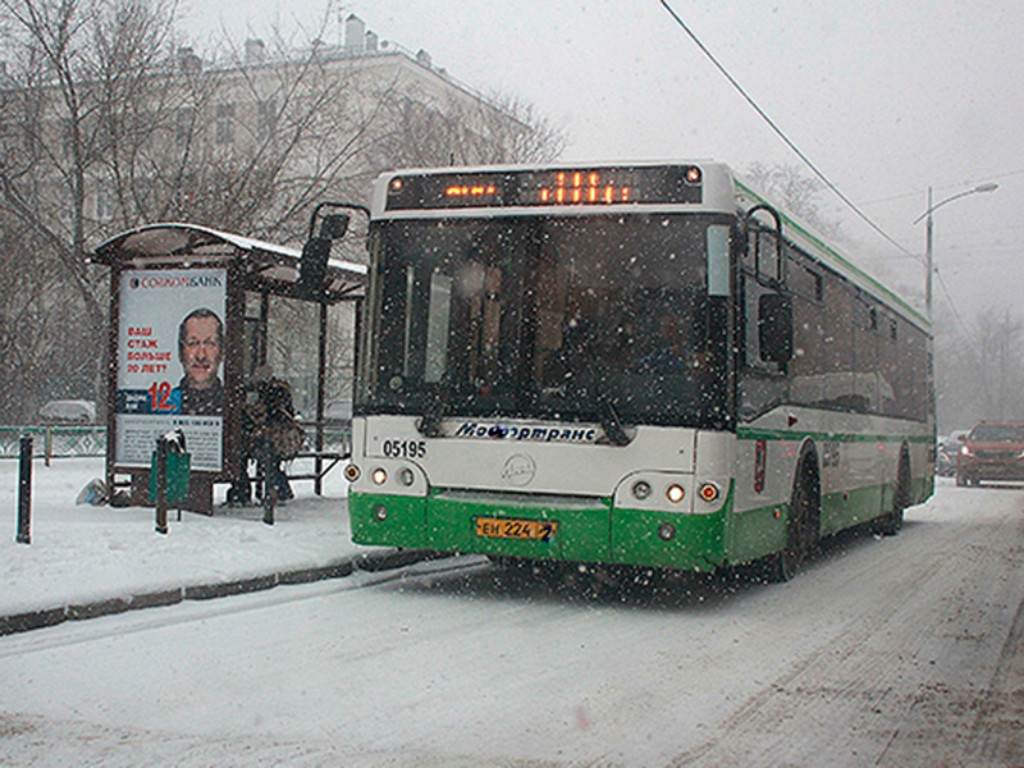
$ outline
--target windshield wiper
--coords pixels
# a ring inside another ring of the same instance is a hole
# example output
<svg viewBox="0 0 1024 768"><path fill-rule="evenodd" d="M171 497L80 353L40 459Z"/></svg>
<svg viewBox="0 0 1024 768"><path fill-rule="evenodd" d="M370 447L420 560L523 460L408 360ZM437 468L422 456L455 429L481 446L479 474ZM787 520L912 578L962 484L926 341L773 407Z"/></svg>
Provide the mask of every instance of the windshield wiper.
<svg viewBox="0 0 1024 768"><path fill-rule="evenodd" d="M592 383L591 390L600 408L600 425L608 438L614 445L626 445L630 443L631 439L624 429L613 400L605 393L593 361L589 355L584 354L579 357L583 362Z"/></svg>
<svg viewBox="0 0 1024 768"><path fill-rule="evenodd" d="M439 382L434 398L422 417L416 421L416 428L423 436L433 438L441 435L440 424L449 407L452 391L450 378L446 370Z"/></svg>
<svg viewBox="0 0 1024 768"><path fill-rule="evenodd" d="M604 395L596 388L596 394L602 410L602 416L600 424L608 437L614 445L626 445L632 441L623 427L619 416L612 400Z"/></svg>

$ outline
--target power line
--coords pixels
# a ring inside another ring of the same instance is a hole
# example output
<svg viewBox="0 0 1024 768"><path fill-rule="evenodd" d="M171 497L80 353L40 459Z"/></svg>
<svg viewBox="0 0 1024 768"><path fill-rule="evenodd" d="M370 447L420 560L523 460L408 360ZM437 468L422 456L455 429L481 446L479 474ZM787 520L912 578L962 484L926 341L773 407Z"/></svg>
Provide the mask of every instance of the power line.
<svg viewBox="0 0 1024 768"><path fill-rule="evenodd" d="M982 181L986 182L1020 175L1024 175L1024 169L1014 171L1010 171L993 175L986 175L979 177L973 181L967 180L954 184L948 184L941 186L937 186L932 189L937 192L944 190L961 189L966 186L971 186ZM862 202L861 206L869 206L914 197L920 197L923 191L919 191L909 192L877 199Z"/></svg>
<svg viewBox="0 0 1024 768"><path fill-rule="evenodd" d="M892 237L857 207L796 145L767 114L718 60L685 23L666 0L660 0L661 4L704 54L757 113L798 157L811 169L814 174L860 218L887 241L909 256L920 258Z"/></svg>
<svg viewBox="0 0 1024 768"><path fill-rule="evenodd" d="M935 274L944 294L957 321L964 332L969 334L969 330L958 310L945 283L941 272L937 269L935 269Z"/></svg>

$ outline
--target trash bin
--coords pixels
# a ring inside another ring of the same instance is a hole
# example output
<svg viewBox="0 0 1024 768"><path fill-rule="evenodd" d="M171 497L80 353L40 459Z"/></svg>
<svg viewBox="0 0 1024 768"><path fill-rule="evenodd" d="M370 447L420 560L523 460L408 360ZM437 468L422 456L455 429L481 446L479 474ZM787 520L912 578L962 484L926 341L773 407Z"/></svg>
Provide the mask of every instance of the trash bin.
<svg viewBox="0 0 1024 768"><path fill-rule="evenodd" d="M172 504L183 504L189 497L191 453L167 453L167 503ZM152 452L149 490L150 500L155 504L157 499L157 452Z"/></svg>
<svg viewBox="0 0 1024 768"><path fill-rule="evenodd" d="M187 501L189 494L191 463L191 454L185 451L185 437L181 430L176 430L162 437L167 443L166 465L167 483L167 504L180 505ZM153 503L157 502L158 451L153 451L151 455L151 468L149 488L150 499Z"/></svg>

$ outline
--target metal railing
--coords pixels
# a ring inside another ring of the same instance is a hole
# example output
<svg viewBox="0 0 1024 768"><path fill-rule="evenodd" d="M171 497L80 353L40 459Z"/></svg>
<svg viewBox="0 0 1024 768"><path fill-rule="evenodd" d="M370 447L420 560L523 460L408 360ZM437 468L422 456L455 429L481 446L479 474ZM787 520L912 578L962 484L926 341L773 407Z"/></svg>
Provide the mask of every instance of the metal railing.
<svg viewBox="0 0 1024 768"><path fill-rule="evenodd" d="M34 457L56 458L104 456L106 452L106 426L7 426L0 428L0 458L18 458L20 436L33 436L33 453Z"/></svg>

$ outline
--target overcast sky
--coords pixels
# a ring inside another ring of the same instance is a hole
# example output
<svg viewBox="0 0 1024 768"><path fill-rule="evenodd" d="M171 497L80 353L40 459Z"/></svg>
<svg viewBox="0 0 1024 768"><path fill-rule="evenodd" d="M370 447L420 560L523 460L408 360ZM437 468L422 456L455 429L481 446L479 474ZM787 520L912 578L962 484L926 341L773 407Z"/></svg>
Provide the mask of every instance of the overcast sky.
<svg viewBox="0 0 1024 768"><path fill-rule="evenodd" d="M981 183L997 182L999 190L952 202L935 213L935 256L945 285L959 314L969 322L983 306L1018 308L1024 291L1024 257L1014 245L1024 232L1017 215L1024 198L1024 4L1018 0L801 0L670 0L675 11L754 100L835 185L893 238L918 256L924 252L924 223L912 223L926 208L927 187L933 186L935 203ZM526 99L570 136L565 160L607 160L716 158L742 170L752 163L800 165L800 161L720 73L657 0L351 0L342 4L342 17L355 12L380 36L414 51L425 48L450 75L483 92L499 91ZM274 25L298 37L315 34L329 4L303 0L226 0L210 5L196 0L185 30L200 37L223 26L235 37L267 36ZM922 299L925 268L862 224L832 193L821 195L822 214L840 220L856 242L849 254L873 272L888 263ZM333 43L340 33L335 14L324 36ZM948 306L942 283L935 283L936 303Z"/></svg>

